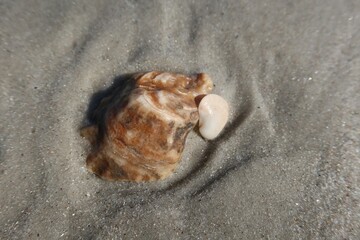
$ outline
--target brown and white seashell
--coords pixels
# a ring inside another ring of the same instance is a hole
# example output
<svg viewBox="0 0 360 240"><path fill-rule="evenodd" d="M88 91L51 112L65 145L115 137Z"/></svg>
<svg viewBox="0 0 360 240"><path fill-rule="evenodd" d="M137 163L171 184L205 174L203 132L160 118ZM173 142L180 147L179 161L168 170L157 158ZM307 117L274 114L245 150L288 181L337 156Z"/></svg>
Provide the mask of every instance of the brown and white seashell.
<svg viewBox="0 0 360 240"><path fill-rule="evenodd" d="M81 135L87 138L93 146L93 150L88 156L86 161L88 169L103 179L110 180L149 181L163 179L170 175L177 166L182 154L187 135L192 130L199 120L199 115L195 100L196 96L207 94L212 90L213 84L208 75L201 73L194 77L189 77L184 75L164 72L149 72L131 79L134 86L128 94L123 93L127 91L115 91L113 95L103 100L95 113L104 116L97 116L95 125L86 127L81 130Z"/></svg>

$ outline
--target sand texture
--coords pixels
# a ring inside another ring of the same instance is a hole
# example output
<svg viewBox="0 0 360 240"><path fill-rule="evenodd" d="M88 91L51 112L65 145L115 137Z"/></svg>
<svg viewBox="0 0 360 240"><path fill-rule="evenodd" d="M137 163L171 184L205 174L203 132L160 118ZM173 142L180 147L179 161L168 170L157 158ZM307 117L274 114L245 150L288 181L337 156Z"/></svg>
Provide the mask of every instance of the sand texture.
<svg viewBox="0 0 360 240"><path fill-rule="evenodd" d="M21 1L1 0L0 5L0 239L360 239L360 0L255 1L251 0L215 1L204 0L188 1L137 1L133 0L115 1ZM228 100L231 110L230 121L222 135L214 141L204 141L194 131L189 135L182 161L174 175L164 181L142 184L103 181L88 172L85 167L85 158L89 149L87 141L79 136L79 129L83 124L89 104L95 93L105 90L126 74L151 70L170 71L188 74L206 71L216 84L214 91Z"/></svg>

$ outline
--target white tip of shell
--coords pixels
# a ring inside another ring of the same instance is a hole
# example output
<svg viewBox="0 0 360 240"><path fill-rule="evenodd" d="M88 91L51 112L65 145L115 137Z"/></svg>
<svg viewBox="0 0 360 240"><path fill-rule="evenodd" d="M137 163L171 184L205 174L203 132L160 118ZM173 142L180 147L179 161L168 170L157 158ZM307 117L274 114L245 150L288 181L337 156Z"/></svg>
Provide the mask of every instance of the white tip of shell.
<svg viewBox="0 0 360 240"><path fill-rule="evenodd" d="M199 115L199 130L201 135L206 139L210 140L216 138L224 128L228 120L229 112L229 108L228 104L225 99L218 95L214 94L209 94L202 98L200 102L198 107Z"/></svg>

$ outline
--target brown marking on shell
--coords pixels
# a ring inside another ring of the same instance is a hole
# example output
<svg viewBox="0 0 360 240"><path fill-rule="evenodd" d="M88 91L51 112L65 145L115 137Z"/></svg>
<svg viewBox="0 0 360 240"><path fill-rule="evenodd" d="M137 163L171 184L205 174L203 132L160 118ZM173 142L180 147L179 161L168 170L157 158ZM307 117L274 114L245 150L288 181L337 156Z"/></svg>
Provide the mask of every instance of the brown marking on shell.
<svg viewBox="0 0 360 240"><path fill-rule="evenodd" d="M210 92L212 88L212 82L206 74L199 74L195 77L189 77L179 74L156 72L151 72L135 77L136 87L124 101L116 101L117 96L112 96L102 102L96 112L105 112L105 117L95 118L103 120L82 131L82 135L87 137L93 145L93 151L87 156L87 166L89 170L105 180L151 181L165 178L171 174L177 166L182 154L187 135L198 122L199 116L194 98L198 95Z"/></svg>

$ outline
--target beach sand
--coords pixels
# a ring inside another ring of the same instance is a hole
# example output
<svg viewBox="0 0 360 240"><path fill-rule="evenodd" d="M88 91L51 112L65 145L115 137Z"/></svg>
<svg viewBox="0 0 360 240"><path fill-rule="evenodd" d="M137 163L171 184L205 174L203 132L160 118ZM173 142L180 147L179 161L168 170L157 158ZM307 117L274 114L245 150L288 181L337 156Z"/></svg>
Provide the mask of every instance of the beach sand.
<svg viewBox="0 0 360 240"><path fill-rule="evenodd" d="M281 239L360 239L360 95L360 0L252 1L248 0L218 1L134 1L4 1L0 5L0 239ZM169 71L190 74L206 71L217 85L213 91L227 99L231 108L230 121L221 136L215 141L205 141L194 132L189 135L182 161L174 175L164 181L149 183L106 182L89 173L85 167L85 158L90 149L87 141L79 136L79 128L83 125L91 97L96 93L112 85L113 80L126 74L152 70Z"/></svg>

